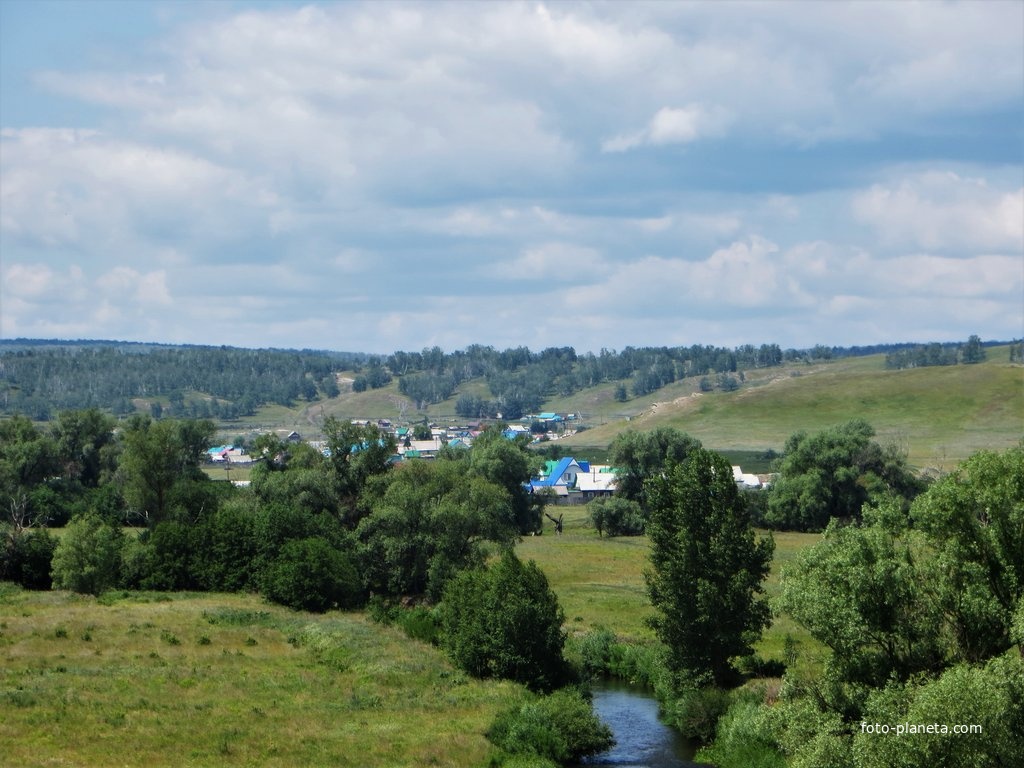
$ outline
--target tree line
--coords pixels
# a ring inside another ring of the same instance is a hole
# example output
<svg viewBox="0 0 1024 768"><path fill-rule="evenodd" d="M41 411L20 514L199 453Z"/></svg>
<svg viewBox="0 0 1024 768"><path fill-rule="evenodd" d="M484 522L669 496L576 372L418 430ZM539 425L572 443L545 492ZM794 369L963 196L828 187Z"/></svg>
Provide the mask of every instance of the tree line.
<svg viewBox="0 0 1024 768"><path fill-rule="evenodd" d="M887 369L901 369L934 366L942 366L962 364L976 364L982 362L987 358L985 348L979 336L971 335L965 343L947 344L934 343L909 347L891 351L886 354L885 365Z"/></svg>
<svg viewBox="0 0 1024 768"><path fill-rule="evenodd" d="M252 350L220 347L157 347L149 345L82 345L38 347L7 343L0 350L0 412L26 414L38 421L46 421L59 411L96 407L122 416L136 411L132 399L170 400L160 411L176 418L206 416L229 419L254 414L257 408L268 403L292 405L299 399L310 401L339 394L334 374L340 367L360 364L367 356L309 351ZM188 412L205 404L210 413Z"/></svg>

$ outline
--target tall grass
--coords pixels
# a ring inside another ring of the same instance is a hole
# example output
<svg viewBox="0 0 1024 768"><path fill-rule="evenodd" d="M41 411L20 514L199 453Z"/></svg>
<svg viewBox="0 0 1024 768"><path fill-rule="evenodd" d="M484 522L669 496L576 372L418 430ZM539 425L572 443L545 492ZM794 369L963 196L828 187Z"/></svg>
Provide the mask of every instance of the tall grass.
<svg viewBox="0 0 1024 768"><path fill-rule="evenodd" d="M486 764L495 751L483 735L498 711L525 696L521 688L510 683L473 681L456 671L435 648L408 640L401 632L373 624L362 615L293 613L245 595L174 595L154 601L152 595L111 596L102 602L61 592L29 593L4 585L0 589L0 739L4 747L0 763L13 766L76 765L182 766L203 765L469 766Z"/></svg>

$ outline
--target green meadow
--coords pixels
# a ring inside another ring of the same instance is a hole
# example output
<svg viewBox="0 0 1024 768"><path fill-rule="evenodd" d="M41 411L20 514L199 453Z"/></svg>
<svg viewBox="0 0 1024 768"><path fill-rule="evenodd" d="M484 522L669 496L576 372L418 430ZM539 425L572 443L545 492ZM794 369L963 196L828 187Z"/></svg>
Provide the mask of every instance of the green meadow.
<svg viewBox="0 0 1024 768"><path fill-rule="evenodd" d="M518 684L473 680L454 668L439 650L406 637L400 630L375 624L364 612L309 614L277 607L254 595L110 592L98 599L64 592L29 592L2 583L0 593L0 739L6 748L2 763L21 766L73 765L84 766L330 765L335 766L481 766L495 753L483 734L497 712L527 695ZM565 611L570 655L576 638L596 628L609 628L624 640L643 644L654 639L644 620L651 610L642 581L648 546L646 538L601 538L586 524L584 507L565 508L565 533L525 538L517 548L522 558L535 560L547 575ZM766 658L781 659L786 634L792 634L813 657L817 646L784 616L766 634L758 650ZM767 592L777 594L779 566L818 538L812 534L776 534L776 557Z"/></svg>
<svg viewBox="0 0 1024 768"><path fill-rule="evenodd" d="M493 750L482 734L498 710L524 696L522 689L509 683L473 681L454 669L438 650L406 638L400 631L376 625L359 613L302 614L273 606L252 595L119 593L98 599L61 592L30 593L2 585L0 591L0 744L4 745L0 764L15 766L188 766L233 765L290 766L475 766L485 764Z"/></svg>

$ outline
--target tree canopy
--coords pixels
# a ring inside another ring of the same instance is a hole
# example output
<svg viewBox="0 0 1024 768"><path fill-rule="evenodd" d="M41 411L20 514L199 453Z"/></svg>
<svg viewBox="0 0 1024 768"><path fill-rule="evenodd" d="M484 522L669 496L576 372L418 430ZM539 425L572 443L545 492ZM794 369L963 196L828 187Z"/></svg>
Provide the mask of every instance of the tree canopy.
<svg viewBox="0 0 1024 768"><path fill-rule="evenodd" d="M787 440L777 479L770 490L766 523L776 528L812 531L823 530L832 517L847 521L858 519L865 503L884 494L894 494L910 502L922 489L924 484L907 467L905 454L894 446L883 447L871 440L875 431L864 419L855 419L812 435L799 431Z"/></svg>

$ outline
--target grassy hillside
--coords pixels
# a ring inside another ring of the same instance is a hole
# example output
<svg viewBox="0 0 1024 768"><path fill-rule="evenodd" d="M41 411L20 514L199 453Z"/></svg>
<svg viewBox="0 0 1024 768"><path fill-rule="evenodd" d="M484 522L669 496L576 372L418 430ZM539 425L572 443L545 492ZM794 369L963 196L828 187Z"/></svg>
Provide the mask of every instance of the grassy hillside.
<svg viewBox="0 0 1024 768"><path fill-rule="evenodd" d="M523 695L518 685L472 681L453 669L439 651L372 623L360 614L314 615L287 611L246 595L137 594L99 601L62 592L30 593L0 583L0 742L4 745L0 764L15 766L72 765L174 766L245 765L278 766L474 766L486 764L493 749L482 735L497 711Z"/></svg>
<svg viewBox="0 0 1024 768"><path fill-rule="evenodd" d="M881 442L895 441L906 447L915 466L947 469L981 448L1004 449L1024 438L1024 367L1007 363L1005 349L996 348L984 364L886 371L883 356L854 358L813 366L788 367L748 373L746 386L733 393L697 393L678 383L657 393L655 401L629 420L612 420L566 440L583 454L588 446L606 446L620 430L670 426L684 430L715 449L780 450L788 436L799 430L814 431L860 416L872 423Z"/></svg>

